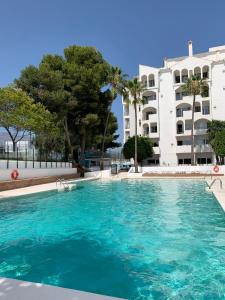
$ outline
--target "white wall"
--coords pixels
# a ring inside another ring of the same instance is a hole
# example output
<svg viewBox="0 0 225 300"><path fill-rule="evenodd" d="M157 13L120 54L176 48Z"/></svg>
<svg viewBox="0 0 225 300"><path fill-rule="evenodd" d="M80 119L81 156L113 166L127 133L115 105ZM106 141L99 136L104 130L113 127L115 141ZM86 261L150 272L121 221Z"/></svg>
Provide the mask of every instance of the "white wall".
<svg viewBox="0 0 225 300"><path fill-rule="evenodd" d="M33 178L41 177L54 176L59 176L71 174L75 174L77 173L77 169L75 168L61 168L55 169L57 168L49 169L39 169L35 168L37 169L18 169L19 175L18 179ZM11 180L11 172L14 170L12 169L6 169L2 170L1 168L0 173L0 181L4 181Z"/></svg>
<svg viewBox="0 0 225 300"><path fill-rule="evenodd" d="M213 172L213 167L215 166L176 166L174 167L142 167L142 171L143 173L147 172L152 173L176 173L183 172L190 173L195 172L215 174L214 170ZM221 174L225 174L225 166L223 165L224 166L219 166L219 173Z"/></svg>

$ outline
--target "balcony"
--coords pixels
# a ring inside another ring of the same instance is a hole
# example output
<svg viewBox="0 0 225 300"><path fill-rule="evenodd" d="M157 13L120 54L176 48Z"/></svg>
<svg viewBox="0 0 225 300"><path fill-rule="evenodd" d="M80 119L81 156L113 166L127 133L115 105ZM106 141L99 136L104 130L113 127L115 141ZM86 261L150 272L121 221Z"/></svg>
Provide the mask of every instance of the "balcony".
<svg viewBox="0 0 225 300"><path fill-rule="evenodd" d="M153 150L155 155L159 155L160 153L160 149L157 145L157 147L153 147Z"/></svg>
<svg viewBox="0 0 225 300"><path fill-rule="evenodd" d="M213 150L211 146L212 145L207 144L203 144L201 145L196 145L195 148L195 152L213 152Z"/></svg>
<svg viewBox="0 0 225 300"><path fill-rule="evenodd" d="M150 132L149 135L150 138L159 138L159 133L157 132Z"/></svg>
<svg viewBox="0 0 225 300"><path fill-rule="evenodd" d="M158 122L158 115L156 114L149 114L147 118L147 116L142 118L143 122L148 122L146 123L151 122L153 123L154 122Z"/></svg>
<svg viewBox="0 0 225 300"><path fill-rule="evenodd" d="M192 118L192 110L185 110L183 111L178 114L177 115L177 119L187 119L188 120Z"/></svg>
<svg viewBox="0 0 225 300"><path fill-rule="evenodd" d="M211 145L205 144L206 145L202 144L203 145L195 145L194 150L195 153L200 153L211 152L209 153L213 152ZM180 146L177 146L176 151L176 152L180 154L181 153L191 153L191 145L184 145Z"/></svg>
<svg viewBox="0 0 225 300"><path fill-rule="evenodd" d="M207 134L207 129L194 129L194 135L203 135Z"/></svg>

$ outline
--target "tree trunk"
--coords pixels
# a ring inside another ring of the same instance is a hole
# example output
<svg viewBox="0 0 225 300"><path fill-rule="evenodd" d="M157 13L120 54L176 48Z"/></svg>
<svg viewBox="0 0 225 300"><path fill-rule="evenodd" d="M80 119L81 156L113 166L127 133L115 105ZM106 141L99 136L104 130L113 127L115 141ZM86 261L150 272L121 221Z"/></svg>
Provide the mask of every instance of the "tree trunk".
<svg viewBox="0 0 225 300"><path fill-rule="evenodd" d="M138 173L138 168L137 153L137 105L135 100L134 104L135 118L135 156L134 161L135 169L135 173Z"/></svg>
<svg viewBox="0 0 225 300"><path fill-rule="evenodd" d="M14 141L16 140L12 140L13 144L13 153L17 152L16 151L16 148L17 142Z"/></svg>
<svg viewBox="0 0 225 300"><path fill-rule="evenodd" d="M79 161L81 163L83 163L85 158L84 152L85 154L86 139L86 130L84 127L82 136L81 141L81 153Z"/></svg>
<svg viewBox="0 0 225 300"><path fill-rule="evenodd" d="M66 136L67 141L68 145L69 151L70 156L73 157L73 152L74 148L72 146L69 134L68 125L68 123L67 116L66 116L63 121L63 125Z"/></svg>
<svg viewBox="0 0 225 300"><path fill-rule="evenodd" d="M102 146L101 153L100 168L102 170L104 170L104 162L103 160L104 156L105 140L107 132L109 120L109 118L111 111L111 105L112 107L111 103L109 107L108 106L108 111L105 125L103 137Z"/></svg>
<svg viewBox="0 0 225 300"><path fill-rule="evenodd" d="M193 98L192 114L192 122L191 137L191 165L195 165L195 160L194 145L194 121L195 105L196 96L194 93Z"/></svg>

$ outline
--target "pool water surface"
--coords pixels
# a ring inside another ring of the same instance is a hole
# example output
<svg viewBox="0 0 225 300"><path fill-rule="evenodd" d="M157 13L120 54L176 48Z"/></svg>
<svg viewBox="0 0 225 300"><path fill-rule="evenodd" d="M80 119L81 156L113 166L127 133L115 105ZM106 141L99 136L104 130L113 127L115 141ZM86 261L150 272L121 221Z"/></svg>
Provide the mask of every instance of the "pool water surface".
<svg viewBox="0 0 225 300"><path fill-rule="evenodd" d="M101 294L135 300L154 299L198 299L210 300L225 299L225 217L223 211L212 194L206 194L205 189L206 185L204 181L196 180L163 180L154 180L95 181L78 184L77 189L71 192L56 193L56 192L43 193L0 202L0 276L54 285Z"/></svg>

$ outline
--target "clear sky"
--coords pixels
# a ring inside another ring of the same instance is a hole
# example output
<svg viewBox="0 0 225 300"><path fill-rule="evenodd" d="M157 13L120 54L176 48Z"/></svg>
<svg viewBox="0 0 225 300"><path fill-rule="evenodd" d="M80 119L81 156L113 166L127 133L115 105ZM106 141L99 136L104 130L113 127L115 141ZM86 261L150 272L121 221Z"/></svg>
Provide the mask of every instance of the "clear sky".
<svg viewBox="0 0 225 300"><path fill-rule="evenodd" d="M62 54L64 48L72 44L85 45L92 45L99 49L103 55L110 63L121 67L125 73L134 76L138 71L138 64L144 64L154 66L161 66L164 57L175 57L187 54L187 42L190 38L193 42L194 52L207 51L208 47L225 44L225 0L191 0L187 1L177 0L110 0L6 0L1 2L0 13L0 86L7 85L19 76L20 70L30 64L38 65L43 54L50 53ZM114 103L113 110L118 118L120 138L122 138L122 107L119 98Z"/></svg>

